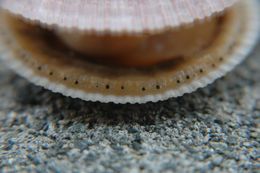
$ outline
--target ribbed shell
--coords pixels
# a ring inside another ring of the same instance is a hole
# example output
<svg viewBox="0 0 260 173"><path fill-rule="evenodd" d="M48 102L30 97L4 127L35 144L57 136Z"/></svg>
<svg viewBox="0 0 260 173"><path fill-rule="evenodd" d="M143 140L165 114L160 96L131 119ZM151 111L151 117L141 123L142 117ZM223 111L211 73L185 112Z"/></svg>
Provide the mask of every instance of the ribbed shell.
<svg viewBox="0 0 260 173"><path fill-rule="evenodd" d="M212 14L223 11L226 8L234 4L238 0L1 0L0 4L3 8L20 15L31 20L36 20L48 25L55 25L67 28L76 28L82 30L95 31L104 32L102 31L119 32L132 32L153 31L176 27L186 23L190 23L195 20L199 20L212 15Z"/></svg>
<svg viewBox="0 0 260 173"><path fill-rule="evenodd" d="M65 95L89 101L95 101L121 103L144 103L150 101L154 102L172 97L182 96L183 94L192 92L201 87L204 87L231 70L248 55L257 41L260 25L258 0L241 0L239 5L229 10L219 25L222 29L218 36L212 44L203 51L204 53L184 60L177 64L173 64L166 72L163 68L157 68L147 73L139 72L132 69L116 69L106 65L106 67L80 59L72 59L75 55L68 52L56 49L49 39L43 39L45 35L41 34L40 30L31 30L31 27L24 27L22 23L10 23L4 20L0 24L0 57L6 65L10 67L20 75L26 78L30 81L53 91L61 93Z"/></svg>

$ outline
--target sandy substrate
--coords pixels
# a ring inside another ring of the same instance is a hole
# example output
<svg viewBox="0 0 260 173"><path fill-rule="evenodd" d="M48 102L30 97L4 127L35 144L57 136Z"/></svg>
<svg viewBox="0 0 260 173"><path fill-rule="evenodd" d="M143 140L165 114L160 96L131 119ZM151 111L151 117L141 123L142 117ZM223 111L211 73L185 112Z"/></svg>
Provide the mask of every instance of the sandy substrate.
<svg viewBox="0 0 260 173"><path fill-rule="evenodd" d="M31 172L104 172L169 172L173 171L180 172L257 172L260 168L260 44L247 60L226 76L210 86L179 98L157 103L150 103L142 105L124 105L106 104L86 102L76 99L67 98L36 86L19 77L0 64L0 172L14 172L18 171Z"/></svg>

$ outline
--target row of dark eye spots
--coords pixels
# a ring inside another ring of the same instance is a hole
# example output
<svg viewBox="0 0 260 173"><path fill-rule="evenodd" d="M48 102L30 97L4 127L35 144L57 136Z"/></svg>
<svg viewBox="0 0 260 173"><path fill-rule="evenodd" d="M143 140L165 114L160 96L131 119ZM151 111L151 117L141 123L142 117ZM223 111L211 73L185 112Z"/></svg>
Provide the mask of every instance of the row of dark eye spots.
<svg viewBox="0 0 260 173"><path fill-rule="evenodd" d="M155 87L158 91L159 89L160 91L161 87L160 85L156 85ZM142 87L142 91L146 91L146 87Z"/></svg>
<svg viewBox="0 0 260 173"><path fill-rule="evenodd" d="M37 67L38 71L42 71L42 67L40 66ZM49 73L50 77L51 76L54 74L51 70Z"/></svg>
<svg viewBox="0 0 260 173"><path fill-rule="evenodd" d="M224 60L223 57L221 57L218 59L220 63L221 62ZM210 65L214 68L217 66L215 65L217 64L213 63Z"/></svg>
<svg viewBox="0 0 260 173"><path fill-rule="evenodd" d="M199 68L199 73L201 73L201 74L205 72L205 71L202 67L200 70ZM182 83L180 79L176 80L176 83L178 84ZM223 57L220 57L218 60L221 62L224 60ZM214 68L217 66L215 65L217 64L213 63L210 65ZM186 78L187 80L191 79L190 75L187 75Z"/></svg>
<svg viewBox="0 0 260 173"><path fill-rule="evenodd" d="M38 71L42 71L42 66L39 66L37 67ZM79 83L79 81L77 80L73 83L76 85L80 84ZM55 75L54 74L54 72L50 71L49 74L51 76ZM66 81L69 79L66 77L64 77L63 80Z"/></svg>
<svg viewBox="0 0 260 173"><path fill-rule="evenodd" d="M160 85L156 85L156 87L154 87L158 90L162 88L161 87ZM105 87L105 89L108 89L106 90L110 89L110 85L107 84ZM40 66L37 67L38 71L42 71L42 67ZM80 84L79 83L79 81L77 80L73 83L76 85ZM49 75L52 76L54 75L54 72L50 71L52 72L49 72ZM65 81L69 80L68 79L66 76L62 79ZM142 91L146 91L146 87L142 87L141 91L142 89ZM125 86L122 86L120 87L122 91L123 90L125 89ZM96 85L96 88L99 88L99 85Z"/></svg>
<svg viewBox="0 0 260 173"><path fill-rule="evenodd" d="M77 81L76 79L74 82L75 85L78 85L79 83L78 79ZM66 77L64 77L63 80L66 81L69 79Z"/></svg>
<svg viewBox="0 0 260 173"><path fill-rule="evenodd" d="M107 84L105 87L105 89L108 89L106 90L110 89L110 85ZM120 88L122 90L126 89L124 88L126 87L122 85ZM96 84L96 88L99 88L101 86L97 85Z"/></svg>
<svg viewBox="0 0 260 173"><path fill-rule="evenodd" d="M156 85L156 87L154 87L158 90L162 88L161 87L160 85ZM79 81L77 80L73 83L76 85L80 84L79 83ZM110 85L106 85L105 87L106 89L110 89ZM146 87L141 87L143 88L140 90L145 91L147 90ZM190 75L187 75L186 78L188 80L191 78ZM41 72L42 68L40 65L38 68L39 72L40 70ZM54 73L53 72L49 72L49 74L51 77ZM69 79L66 77L64 77L63 80L66 81ZM202 73L205 71L202 69L200 69L200 73ZM179 80L175 81L179 84L182 82ZM121 86L121 90L123 90L126 88L123 86ZM96 85L96 88L99 88L99 85Z"/></svg>
<svg viewBox="0 0 260 173"><path fill-rule="evenodd" d="M190 75L186 75L186 80L190 80L191 78L191 76ZM176 80L176 83L178 84L182 83L180 79ZM202 69L200 69L199 72L202 73L205 71Z"/></svg>
<svg viewBox="0 0 260 173"><path fill-rule="evenodd" d="M107 84L105 87L108 91L110 89L110 85ZM162 88L161 87L160 85L156 85L156 87L154 87L158 90ZM199 71L200 73L204 73L205 71L205 70L201 68ZM146 87L142 87L141 89L142 91L146 91L147 90ZM79 83L79 81L77 80L73 83L76 85L80 84ZM40 71L42 70L42 67L40 66L39 65L37 69ZM187 80L191 79L190 75L187 75L186 78ZM214 62L211 66L214 68L216 67L216 65ZM176 82L178 84L182 83L180 82L182 81L178 79ZM50 77L51 76L54 74L51 70L51 72L49 72ZM64 77L63 80L66 81L69 79L66 77ZM223 61L223 58L221 57L220 56L219 61ZM126 88L123 86L121 86L121 90L123 90ZM96 88L99 88L99 85L96 85Z"/></svg>

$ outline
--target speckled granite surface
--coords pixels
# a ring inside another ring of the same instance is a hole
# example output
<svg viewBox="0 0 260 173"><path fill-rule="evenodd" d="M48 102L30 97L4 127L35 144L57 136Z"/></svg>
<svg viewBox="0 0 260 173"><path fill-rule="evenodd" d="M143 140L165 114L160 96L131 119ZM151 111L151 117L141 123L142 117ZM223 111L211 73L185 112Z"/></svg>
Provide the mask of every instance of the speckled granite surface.
<svg viewBox="0 0 260 173"><path fill-rule="evenodd" d="M88 172L169 172L173 171L180 172L205 172L209 171L216 172L258 172L260 168L260 44L257 49L245 62L230 73L210 86L188 95L179 98L157 103L150 103L143 105L121 105L94 103L64 97L35 86L0 65L0 172Z"/></svg>

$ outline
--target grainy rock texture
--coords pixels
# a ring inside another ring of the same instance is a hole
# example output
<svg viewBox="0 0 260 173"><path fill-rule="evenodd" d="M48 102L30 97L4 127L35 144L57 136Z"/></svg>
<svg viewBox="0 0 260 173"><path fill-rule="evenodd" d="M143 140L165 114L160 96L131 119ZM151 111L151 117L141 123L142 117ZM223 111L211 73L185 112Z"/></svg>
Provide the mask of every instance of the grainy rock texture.
<svg viewBox="0 0 260 173"><path fill-rule="evenodd" d="M216 172L259 172L260 166L260 45L257 50L244 62L233 71L210 86L179 98L157 103L150 103L142 105L122 105L93 103L64 97L31 84L0 65L0 172L14 172L18 171L25 172L96 172L100 173L121 172L169 172L173 171L180 172L205 172L209 171Z"/></svg>

